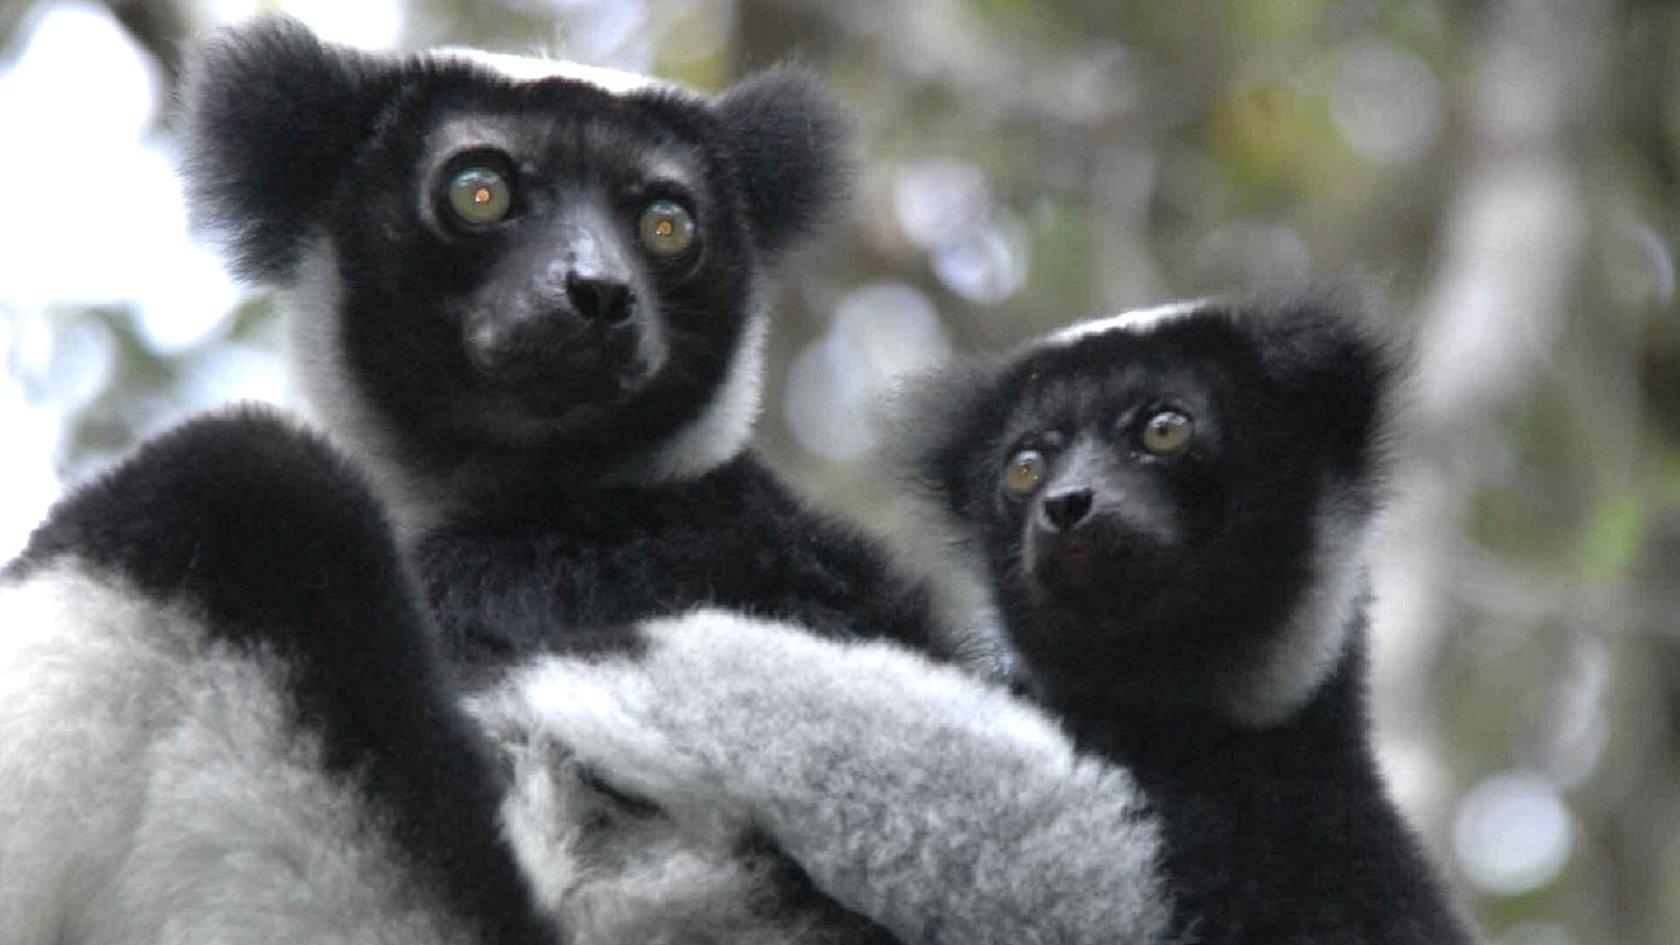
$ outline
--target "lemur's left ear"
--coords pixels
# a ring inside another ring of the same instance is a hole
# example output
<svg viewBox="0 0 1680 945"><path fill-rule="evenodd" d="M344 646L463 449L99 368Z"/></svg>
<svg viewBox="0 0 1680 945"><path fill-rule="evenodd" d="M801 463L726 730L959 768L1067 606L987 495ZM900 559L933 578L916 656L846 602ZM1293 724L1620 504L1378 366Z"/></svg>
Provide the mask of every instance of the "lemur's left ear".
<svg viewBox="0 0 1680 945"><path fill-rule="evenodd" d="M750 77L728 88L715 104L736 164L735 170L743 195L749 222L759 249L771 254L783 252L827 223L841 204L849 183L849 120L811 73L785 65Z"/></svg>
<svg viewBox="0 0 1680 945"><path fill-rule="evenodd" d="M1348 471L1363 472L1364 463L1380 456L1389 416L1406 371L1403 349L1391 332L1376 321L1373 308L1364 300L1350 293L1301 296L1275 305L1259 323L1261 367L1280 388L1287 402L1311 415L1323 435L1322 442L1329 458Z"/></svg>

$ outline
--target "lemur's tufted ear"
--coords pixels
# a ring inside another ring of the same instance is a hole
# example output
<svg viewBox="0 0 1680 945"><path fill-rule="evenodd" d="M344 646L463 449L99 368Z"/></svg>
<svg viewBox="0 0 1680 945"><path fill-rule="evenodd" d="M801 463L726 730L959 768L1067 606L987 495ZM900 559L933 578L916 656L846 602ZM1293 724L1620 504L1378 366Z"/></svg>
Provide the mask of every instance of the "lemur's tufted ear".
<svg viewBox="0 0 1680 945"><path fill-rule="evenodd" d="M815 231L828 221L843 201L851 173L848 152L850 121L812 75L796 68L779 67L747 78L726 90L715 105L733 155L749 221L758 246L767 253L779 253Z"/></svg>
<svg viewBox="0 0 1680 945"><path fill-rule="evenodd" d="M262 281L283 281L298 261L299 251L322 207L398 85L400 61L324 44L300 23L285 17L266 17L223 32L200 44L189 56L182 94L185 174L193 224L226 240L229 261L240 275Z"/></svg>
<svg viewBox="0 0 1680 945"><path fill-rule="evenodd" d="M1390 331L1376 322L1371 305L1349 292L1327 292L1299 296L1273 305L1258 322L1262 370L1279 386L1289 402L1308 412L1321 430L1328 457L1348 473L1369 474L1368 463L1383 460L1387 426L1407 373L1405 351Z"/></svg>

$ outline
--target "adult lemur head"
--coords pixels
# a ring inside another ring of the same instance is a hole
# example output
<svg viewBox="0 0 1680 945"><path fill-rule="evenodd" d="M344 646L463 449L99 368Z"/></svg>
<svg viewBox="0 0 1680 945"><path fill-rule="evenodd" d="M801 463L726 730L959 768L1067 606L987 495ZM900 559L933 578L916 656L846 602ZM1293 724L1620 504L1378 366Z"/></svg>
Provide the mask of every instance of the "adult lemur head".
<svg viewBox="0 0 1680 945"><path fill-rule="evenodd" d="M1124 707L1205 712L1247 725L1269 725L1294 711L1319 687L1341 656L1363 587L1361 545L1372 516L1380 471L1380 423L1392 371L1390 353L1357 322L1311 302L1295 301L1268 311L1242 311L1217 303L1189 303L1075 325L1004 361L953 374L927 393L909 438L918 476L983 551L1013 641L1050 702L1110 710Z"/></svg>
<svg viewBox="0 0 1680 945"><path fill-rule="evenodd" d="M224 235L239 272L281 290L305 395L372 468L406 516L426 518L468 505L483 513L491 497L515 509L522 496L606 480L661 481L705 473L741 450L756 414L764 322L763 266L812 230L830 209L841 178L839 115L801 74L779 70L749 79L714 97L606 70L463 51L382 57L324 44L295 22L272 18L227 34L196 58L186 91L190 195L199 221Z"/></svg>

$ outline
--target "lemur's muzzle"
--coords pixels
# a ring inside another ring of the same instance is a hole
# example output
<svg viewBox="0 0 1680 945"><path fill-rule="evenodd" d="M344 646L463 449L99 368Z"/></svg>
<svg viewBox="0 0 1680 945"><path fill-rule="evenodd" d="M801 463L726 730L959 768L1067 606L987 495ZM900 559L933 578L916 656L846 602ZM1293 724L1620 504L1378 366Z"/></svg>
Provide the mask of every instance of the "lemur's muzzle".
<svg viewBox="0 0 1680 945"><path fill-rule="evenodd" d="M635 265L610 227L593 213L581 211L505 258L480 304L462 327L467 359L486 380L544 400L567 402L608 399L643 385L664 363L663 337L656 319L651 318Z"/></svg>

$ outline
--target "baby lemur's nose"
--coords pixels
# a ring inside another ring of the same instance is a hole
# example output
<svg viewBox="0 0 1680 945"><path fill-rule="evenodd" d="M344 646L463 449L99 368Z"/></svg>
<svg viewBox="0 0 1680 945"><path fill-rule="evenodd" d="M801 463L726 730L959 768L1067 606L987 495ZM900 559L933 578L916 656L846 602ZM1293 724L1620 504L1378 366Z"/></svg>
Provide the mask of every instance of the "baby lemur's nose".
<svg viewBox="0 0 1680 945"><path fill-rule="evenodd" d="M619 325L629 320L633 313L635 298L633 290L624 282L608 278L595 278L572 273L567 276L565 287L567 298L580 317L609 327Z"/></svg>
<svg viewBox="0 0 1680 945"><path fill-rule="evenodd" d="M1088 518L1093 504L1093 492L1089 489L1082 488L1062 491L1045 497L1040 504L1043 522L1051 531L1066 532L1076 528Z"/></svg>

